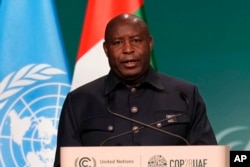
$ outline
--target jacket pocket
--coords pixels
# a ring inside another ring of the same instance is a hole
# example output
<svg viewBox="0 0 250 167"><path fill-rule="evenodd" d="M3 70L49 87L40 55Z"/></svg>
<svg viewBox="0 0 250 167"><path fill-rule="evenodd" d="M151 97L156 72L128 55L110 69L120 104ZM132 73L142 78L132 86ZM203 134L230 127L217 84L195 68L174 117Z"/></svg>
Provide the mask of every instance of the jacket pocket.
<svg viewBox="0 0 250 167"><path fill-rule="evenodd" d="M188 115L187 114L187 113L182 112L178 111L162 110L160 111L156 111L154 112L154 116L157 123L155 124L156 126L158 122L158 126L159 124L161 127L168 126L178 124L188 124L190 121L190 119Z"/></svg>
<svg viewBox="0 0 250 167"><path fill-rule="evenodd" d="M81 125L82 128L80 129L83 131L110 131L114 130L112 129L114 122L113 118L109 116L98 116L94 117L87 119L84 120Z"/></svg>
<svg viewBox="0 0 250 167"><path fill-rule="evenodd" d="M113 134L114 122L113 118L109 116L95 116L97 117L92 117L83 121L82 121L81 125L81 129L80 129L82 145L91 146L95 146L99 145Z"/></svg>

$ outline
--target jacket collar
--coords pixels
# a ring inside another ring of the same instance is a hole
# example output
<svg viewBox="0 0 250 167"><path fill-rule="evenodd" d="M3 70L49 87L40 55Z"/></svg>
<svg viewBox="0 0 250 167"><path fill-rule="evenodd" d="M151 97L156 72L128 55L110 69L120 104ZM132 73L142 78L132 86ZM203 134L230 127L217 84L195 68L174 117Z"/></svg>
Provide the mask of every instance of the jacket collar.
<svg viewBox="0 0 250 167"><path fill-rule="evenodd" d="M148 74L144 81L141 85L146 84L146 83L157 89L162 90L164 89L163 85L159 78L159 74L151 67L150 68ZM105 85L105 89L104 94L106 95L111 93L114 89L120 85L125 85L115 76L114 72L110 71L107 77Z"/></svg>

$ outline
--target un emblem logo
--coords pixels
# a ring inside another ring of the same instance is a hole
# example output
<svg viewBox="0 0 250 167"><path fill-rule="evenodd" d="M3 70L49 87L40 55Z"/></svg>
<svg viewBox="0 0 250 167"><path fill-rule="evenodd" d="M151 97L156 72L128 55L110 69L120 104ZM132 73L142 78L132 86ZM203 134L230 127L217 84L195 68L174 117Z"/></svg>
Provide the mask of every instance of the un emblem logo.
<svg viewBox="0 0 250 167"><path fill-rule="evenodd" d="M61 82L66 73L60 69L54 68L47 64L32 64L24 67L15 73L12 73L5 77L0 83L0 150L0 166L9 166L42 167L49 167L53 166L54 157L56 146L57 129L60 112L66 95L70 89L70 84Z"/></svg>

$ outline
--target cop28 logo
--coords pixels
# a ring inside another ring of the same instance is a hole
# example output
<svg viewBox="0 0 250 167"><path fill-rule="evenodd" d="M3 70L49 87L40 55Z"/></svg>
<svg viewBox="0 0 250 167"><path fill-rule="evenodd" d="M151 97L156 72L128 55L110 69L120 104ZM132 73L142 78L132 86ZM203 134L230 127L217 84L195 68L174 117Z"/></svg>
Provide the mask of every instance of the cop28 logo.
<svg viewBox="0 0 250 167"><path fill-rule="evenodd" d="M19 71L11 73L4 78L0 83L0 166L13 166L38 167L53 166L56 143L57 127L62 104L68 91L70 90L70 85L67 83L62 83L62 76L66 74L65 72L57 68L52 67L47 64L30 64L20 69Z"/></svg>
<svg viewBox="0 0 250 167"><path fill-rule="evenodd" d="M165 158L163 156L159 155L154 155L153 158L152 156L148 162L148 167L167 167L167 162Z"/></svg>

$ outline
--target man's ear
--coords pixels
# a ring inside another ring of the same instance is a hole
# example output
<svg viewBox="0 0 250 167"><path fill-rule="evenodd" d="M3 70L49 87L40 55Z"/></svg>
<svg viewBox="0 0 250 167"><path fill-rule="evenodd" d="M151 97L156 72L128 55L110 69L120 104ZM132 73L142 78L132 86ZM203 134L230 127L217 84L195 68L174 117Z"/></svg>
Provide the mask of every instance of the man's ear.
<svg viewBox="0 0 250 167"><path fill-rule="evenodd" d="M108 54L107 53L107 44L104 40L103 45L103 49L107 57Z"/></svg>
<svg viewBox="0 0 250 167"><path fill-rule="evenodd" d="M152 51L153 47L153 39L151 35L149 39L150 50Z"/></svg>

